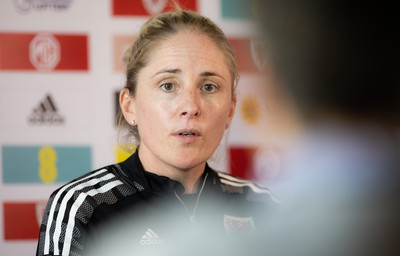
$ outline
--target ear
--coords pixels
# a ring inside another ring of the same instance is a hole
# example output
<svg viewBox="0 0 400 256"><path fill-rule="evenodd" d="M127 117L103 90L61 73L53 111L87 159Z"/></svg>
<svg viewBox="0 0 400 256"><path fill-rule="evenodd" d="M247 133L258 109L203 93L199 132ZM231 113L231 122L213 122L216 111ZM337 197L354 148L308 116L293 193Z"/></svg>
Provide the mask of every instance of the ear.
<svg viewBox="0 0 400 256"><path fill-rule="evenodd" d="M120 91L119 100L121 111L126 121L130 124L132 123L132 120L137 121L136 118L136 114L134 102L134 98L130 95L129 89L125 88Z"/></svg>
<svg viewBox="0 0 400 256"><path fill-rule="evenodd" d="M233 95L231 102L231 104L228 117L226 125L226 129L227 128L229 127L231 123L235 113L236 107L237 98L236 95Z"/></svg>

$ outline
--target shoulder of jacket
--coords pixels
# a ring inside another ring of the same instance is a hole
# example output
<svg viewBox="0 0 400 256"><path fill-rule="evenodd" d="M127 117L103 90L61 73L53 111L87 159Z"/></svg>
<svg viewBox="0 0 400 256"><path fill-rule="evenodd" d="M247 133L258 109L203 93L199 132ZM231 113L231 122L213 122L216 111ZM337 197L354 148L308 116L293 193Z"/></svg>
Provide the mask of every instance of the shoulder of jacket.
<svg viewBox="0 0 400 256"><path fill-rule="evenodd" d="M219 172L217 171L216 173L218 177L223 191L228 193L237 194L243 194L246 198L250 199L254 199L256 201L268 199L273 201L279 204L279 200L268 188L261 186L255 182L240 178L234 176L227 173Z"/></svg>
<svg viewBox="0 0 400 256"><path fill-rule="evenodd" d="M76 178L60 187L52 193L52 197L60 198L67 197L70 195L74 198L76 198L78 194L84 194L86 198L86 196L93 196L97 194L106 192L117 186L124 184L114 173L111 168L112 164L89 172L81 176Z"/></svg>

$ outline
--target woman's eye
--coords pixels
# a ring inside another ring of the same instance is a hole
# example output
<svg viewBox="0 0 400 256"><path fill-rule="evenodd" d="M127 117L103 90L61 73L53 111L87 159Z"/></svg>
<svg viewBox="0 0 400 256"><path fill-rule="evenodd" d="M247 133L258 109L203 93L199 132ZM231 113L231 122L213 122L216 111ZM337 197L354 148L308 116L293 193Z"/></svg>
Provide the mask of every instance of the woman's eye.
<svg viewBox="0 0 400 256"><path fill-rule="evenodd" d="M208 93L212 93L217 91L218 89L218 87L216 85L212 84L204 84L201 89L205 92Z"/></svg>
<svg viewBox="0 0 400 256"><path fill-rule="evenodd" d="M173 90L175 89L175 85L171 83L165 83L161 85L161 87L163 90L168 92Z"/></svg>

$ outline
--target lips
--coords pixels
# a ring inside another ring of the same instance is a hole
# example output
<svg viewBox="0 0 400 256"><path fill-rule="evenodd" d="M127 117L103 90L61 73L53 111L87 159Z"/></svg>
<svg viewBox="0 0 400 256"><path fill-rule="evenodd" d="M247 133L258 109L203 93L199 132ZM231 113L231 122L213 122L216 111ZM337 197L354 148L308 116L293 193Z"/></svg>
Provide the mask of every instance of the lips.
<svg viewBox="0 0 400 256"><path fill-rule="evenodd" d="M173 134L176 135L188 137L200 136L201 135L199 131L195 129L182 129L177 131Z"/></svg>

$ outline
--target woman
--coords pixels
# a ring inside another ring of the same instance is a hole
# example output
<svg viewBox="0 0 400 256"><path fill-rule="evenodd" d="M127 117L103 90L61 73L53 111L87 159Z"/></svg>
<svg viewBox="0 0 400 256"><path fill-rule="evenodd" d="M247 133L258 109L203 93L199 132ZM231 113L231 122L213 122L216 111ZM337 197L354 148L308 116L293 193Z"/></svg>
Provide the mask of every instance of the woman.
<svg viewBox="0 0 400 256"><path fill-rule="evenodd" d="M37 255L82 255L87 248L88 241L95 242L105 228L118 225L116 220L127 219L134 225L129 235L132 246L163 245L167 237L171 240L171 222L176 224L174 228L198 223L215 228L215 232L234 233L254 230L253 206L266 206L272 201L267 190L260 189L256 185L213 170L207 165L207 161L217 148L225 131L231 123L235 110L236 99L234 91L238 76L233 52L223 32L210 20L193 12L177 10L154 17L143 26L139 36L127 53L127 85L120 93L120 104L123 117L122 128L128 126L129 132L139 144L136 152L124 162L96 170L61 187L51 195L41 226Z"/></svg>

